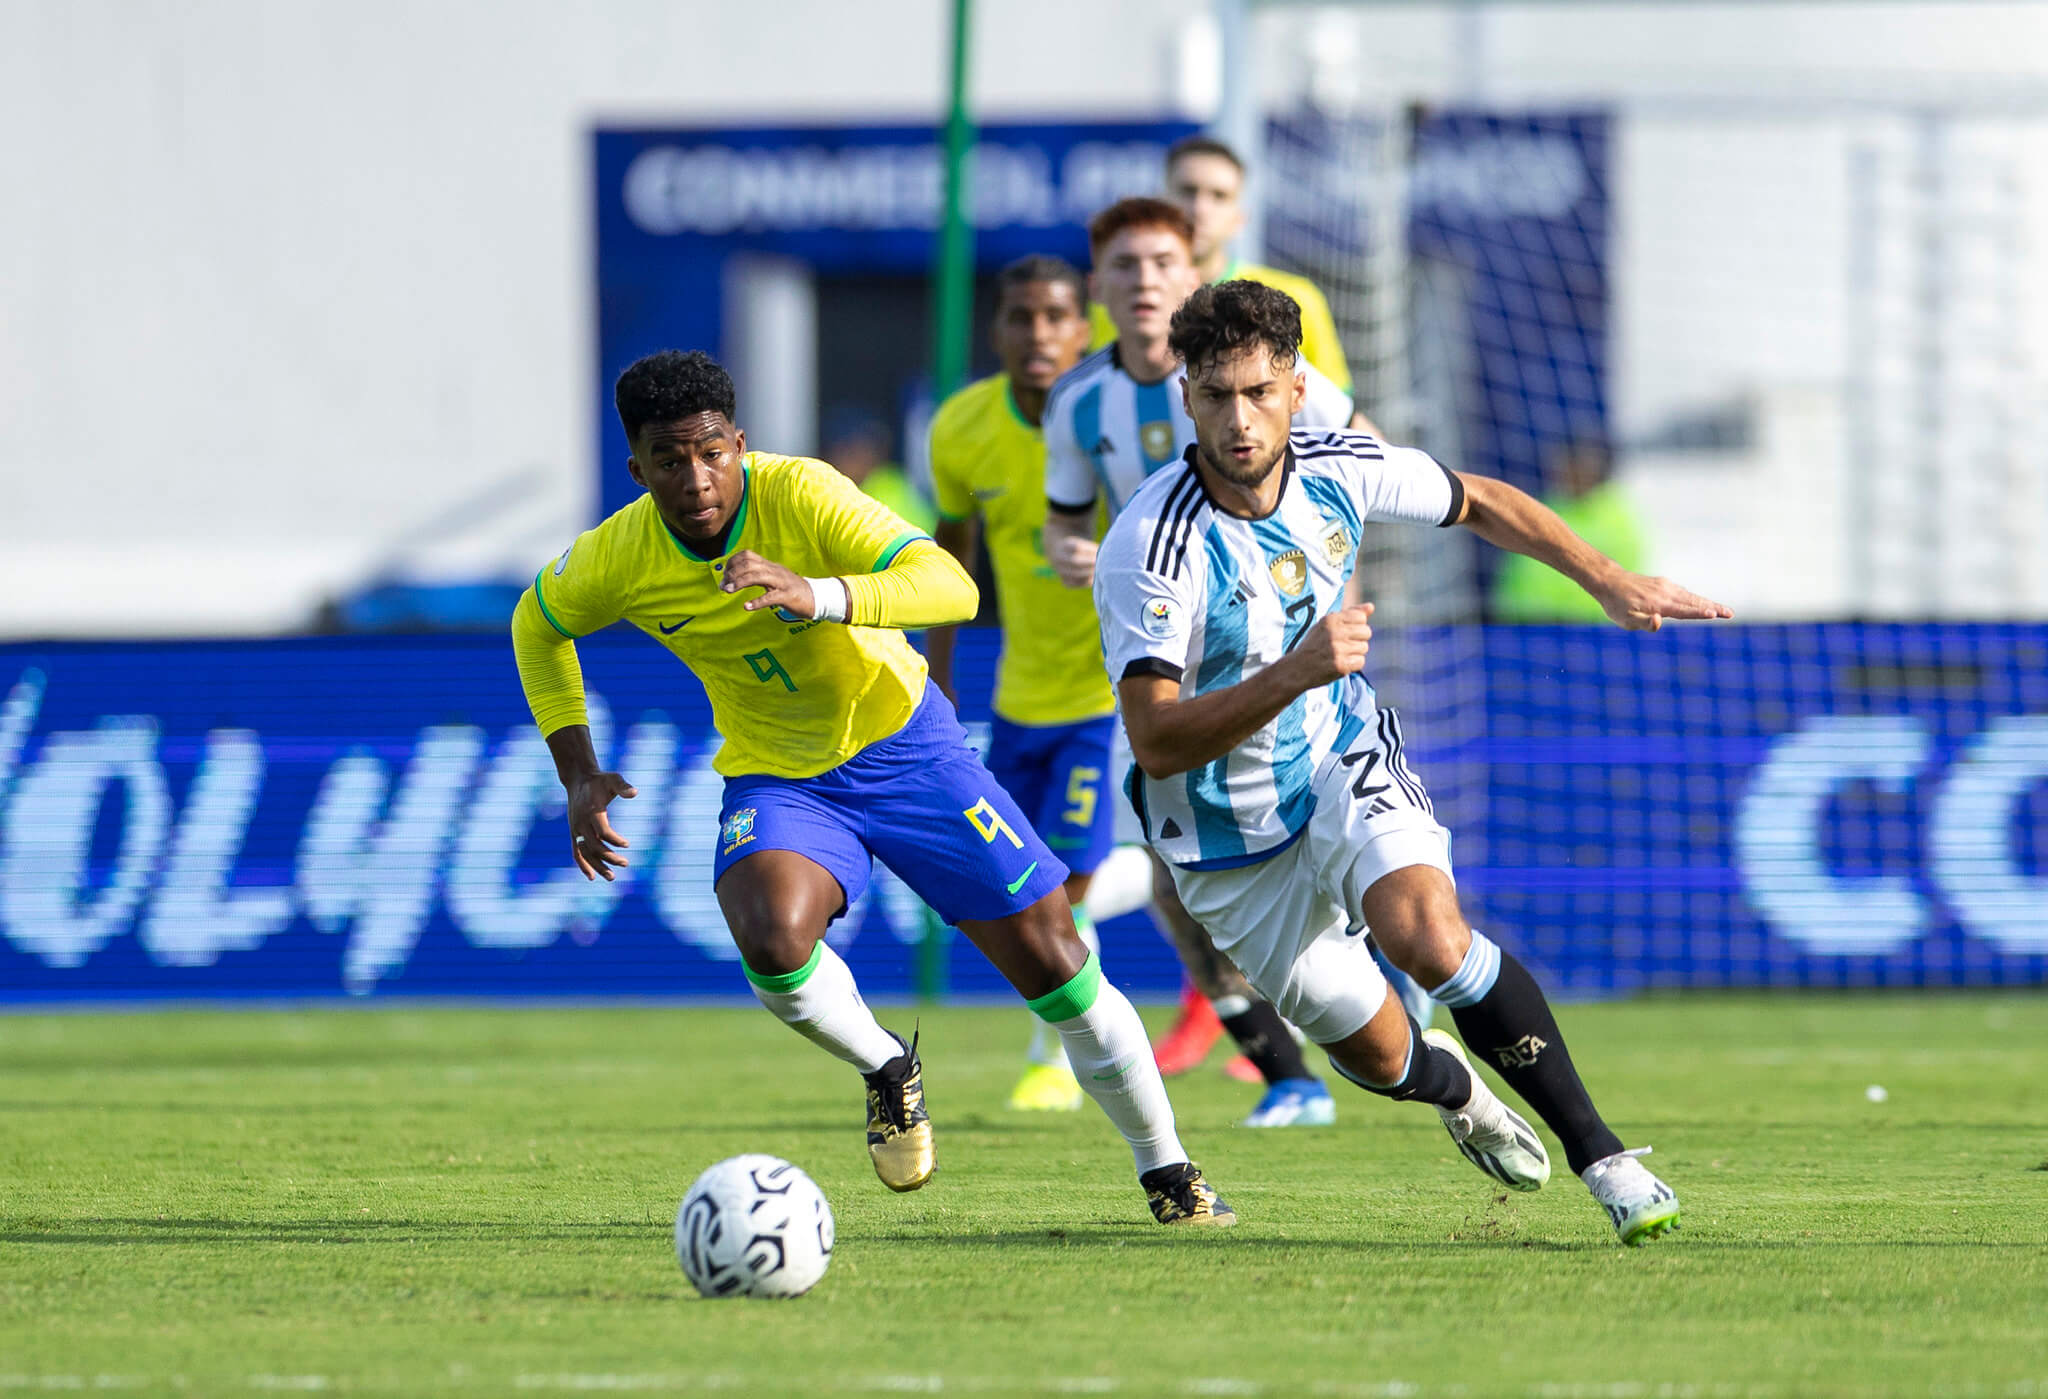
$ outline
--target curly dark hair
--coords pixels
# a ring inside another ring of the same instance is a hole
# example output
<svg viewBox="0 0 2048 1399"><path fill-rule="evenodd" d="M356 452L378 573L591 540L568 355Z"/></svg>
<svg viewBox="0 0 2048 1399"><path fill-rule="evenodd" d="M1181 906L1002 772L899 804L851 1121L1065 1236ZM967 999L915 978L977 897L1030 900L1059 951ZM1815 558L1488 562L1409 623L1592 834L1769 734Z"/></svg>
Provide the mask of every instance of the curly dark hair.
<svg viewBox="0 0 2048 1399"><path fill-rule="evenodd" d="M707 412L721 413L729 422L736 418L736 394L729 374L712 356L702 351L665 350L638 359L617 378L614 391L615 406L629 441L636 438L643 427L651 423L673 423Z"/></svg>
<svg viewBox="0 0 2048 1399"><path fill-rule="evenodd" d="M1248 280L1234 280L1200 287L1175 312L1170 323L1169 345L1190 373L1258 346L1266 347L1276 367L1296 363L1302 334L1299 305L1278 289Z"/></svg>

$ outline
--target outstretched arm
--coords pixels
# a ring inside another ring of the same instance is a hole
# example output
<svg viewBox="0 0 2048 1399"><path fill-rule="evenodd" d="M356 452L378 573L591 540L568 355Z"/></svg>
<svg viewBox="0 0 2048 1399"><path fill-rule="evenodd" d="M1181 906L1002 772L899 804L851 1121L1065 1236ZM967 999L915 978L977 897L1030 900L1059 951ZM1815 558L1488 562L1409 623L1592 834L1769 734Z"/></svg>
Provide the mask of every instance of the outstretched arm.
<svg viewBox="0 0 2048 1399"><path fill-rule="evenodd" d="M1497 547L1531 557L1572 579L1601 604L1610 619L1625 629L1655 631L1667 620L1732 619L1732 610L1663 578L1639 575L1621 567L1573 532L1555 512L1507 482L1460 472L1455 474L1464 487L1464 513L1457 521Z"/></svg>

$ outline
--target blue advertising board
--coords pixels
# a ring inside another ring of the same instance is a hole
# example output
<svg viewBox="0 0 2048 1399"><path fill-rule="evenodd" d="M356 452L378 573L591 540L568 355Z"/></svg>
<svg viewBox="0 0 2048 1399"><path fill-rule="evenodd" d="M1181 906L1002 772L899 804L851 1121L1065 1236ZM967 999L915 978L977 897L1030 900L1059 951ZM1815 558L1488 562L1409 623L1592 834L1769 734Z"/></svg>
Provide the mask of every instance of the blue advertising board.
<svg viewBox="0 0 2048 1399"><path fill-rule="evenodd" d="M581 643L600 746L640 789L617 816L636 863L619 884L587 884L565 867L560 795L548 756L524 709L506 641L485 637L0 646L0 998L11 1002L356 995L746 996L708 880L720 782L707 765L717 743L702 690L664 651L619 633ZM1596 994L1650 986L2018 984L2048 979L2048 625L1671 628L1652 637L1577 626L1488 629L1484 737L1454 751L1413 735L1417 771L1451 760L1484 774L1483 820L1456 835L1461 892L1473 921L1567 990ZM925 913L901 884L885 876L832 935L870 994L909 994ZM1104 963L1137 995L1171 996L1180 976L1168 948L1135 916L1108 931ZM986 720L994 636L968 629L958 661L966 719ZM954 995L1003 996L1003 982L956 934L949 961Z"/></svg>
<svg viewBox="0 0 2048 1399"><path fill-rule="evenodd" d="M622 467L628 450L610 407L611 381L634 359L665 347L722 350L725 262L737 252L797 258L819 274L927 275L934 259L943 195L943 155L937 132L928 124L908 125L611 129L594 133L599 416L602 508L608 515L638 494ZM968 206L979 269L990 272L1023 255L1046 252L1087 267L1086 220L1120 196L1158 190L1166 148L1196 128L1186 122L994 123L980 128L972 159Z"/></svg>
<svg viewBox="0 0 2048 1399"><path fill-rule="evenodd" d="M1412 255L1448 271L1456 291L1430 307L1431 333L1451 341L1459 441L1448 445L1460 466L1505 478L1539 495L1562 448L1608 441L1609 193L1610 118L1603 111L1508 112L1440 108L1417 120L1408 175L1406 246ZM600 502L607 515L638 493L623 468L628 449L610 408L611 381L634 358L664 347L724 350L725 263L739 252L797 259L817 275L927 275L934 254L944 171L937 135L928 125L606 129L594 133ZM980 129L968 202L979 269L987 273L1026 253L1052 253L1087 267L1086 220L1118 196L1158 190L1165 150L1194 126L1165 122L994 124ZM1278 264L1357 269L1324 290L1337 297L1359 290L1377 227L1361 121L1306 111L1275 118L1269 128L1268 256ZM923 344L888 349L911 365L924 363Z"/></svg>
<svg viewBox="0 0 2048 1399"><path fill-rule="evenodd" d="M2048 977L2048 625L1818 625L1670 627L1652 637L1588 627L1494 627L1486 635L1484 864L1460 871L1469 913L1568 986L1593 993L1655 986L2016 984Z"/></svg>

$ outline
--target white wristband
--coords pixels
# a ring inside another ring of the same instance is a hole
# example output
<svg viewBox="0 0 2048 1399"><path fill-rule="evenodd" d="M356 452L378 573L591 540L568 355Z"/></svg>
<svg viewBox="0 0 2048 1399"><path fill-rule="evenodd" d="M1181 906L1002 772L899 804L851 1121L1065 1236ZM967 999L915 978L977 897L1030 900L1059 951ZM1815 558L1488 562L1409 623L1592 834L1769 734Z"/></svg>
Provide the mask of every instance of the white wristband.
<svg viewBox="0 0 2048 1399"><path fill-rule="evenodd" d="M805 578L813 593L816 620L843 622L847 620L850 603L848 591L844 582L838 577L823 578Z"/></svg>

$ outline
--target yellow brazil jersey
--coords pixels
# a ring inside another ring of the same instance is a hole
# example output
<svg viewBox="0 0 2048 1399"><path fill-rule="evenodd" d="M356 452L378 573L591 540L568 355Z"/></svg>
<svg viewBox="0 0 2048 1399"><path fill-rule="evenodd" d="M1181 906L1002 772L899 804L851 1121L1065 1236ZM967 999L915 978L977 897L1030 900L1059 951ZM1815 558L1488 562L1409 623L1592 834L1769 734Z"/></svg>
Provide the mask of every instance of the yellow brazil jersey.
<svg viewBox="0 0 2048 1399"><path fill-rule="evenodd" d="M721 592L722 570L732 554L749 549L808 578L871 573L885 566L907 543L927 538L822 461L754 453L744 458L745 490L723 553L712 560L696 556L671 534L646 494L583 534L536 578L535 593L548 623L572 640L624 619L664 645L697 675L710 698L715 726L725 740L712 766L722 775L814 776L902 729L923 696L927 665L898 630L789 619L776 609L744 610L752 590Z"/></svg>
<svg viewBox="0 0 2048 1399"><path fill-rule="evenodd" d="M1306 278L1263 265L1233 263L1219 280L1247 279L1284 291L1300 306L1303 333L1302 356L1341 388L1351 390L1354 383L1329 304L1316 286ZM1116 330L1101 303L1091 304L1092 350L1100 348L1116 338Z"/></svg>
<svg viewBox="0 0 2048 1399"><path fill-rule="evenodd" d="M1042 533L1046 517L1045 450L1040 430L1027 422L1015 406L1006 376L998 374L969 385L942 403L930 427L930 453L935 501L943 517L959 520L979 513L1005 624L993 706L1001 717L1021 725L1050 726L1100 717L1112 713L1116 704L1102 663L1100 635L1090 590L1065 587L1054 573L1043 554Z"/></svg>

